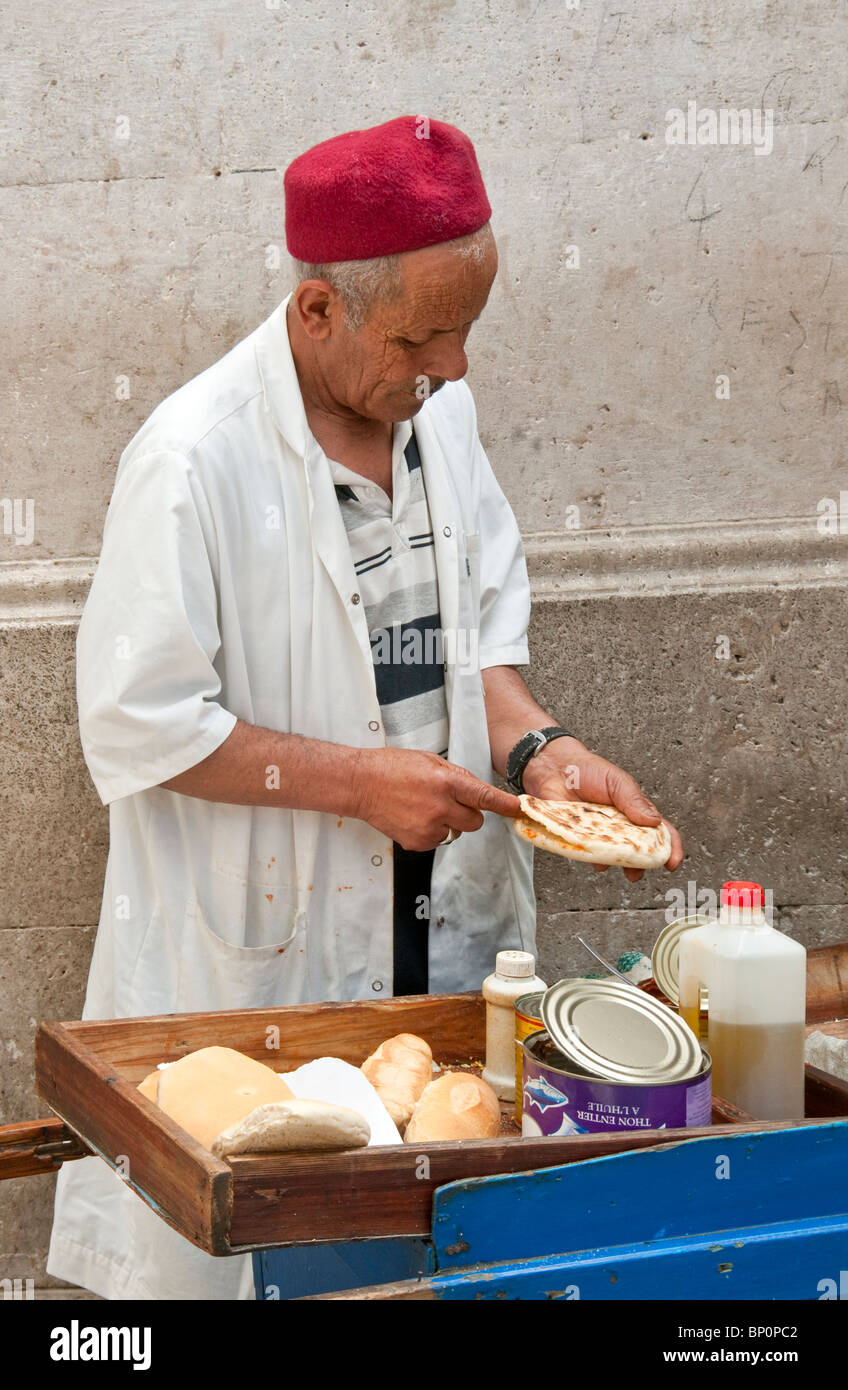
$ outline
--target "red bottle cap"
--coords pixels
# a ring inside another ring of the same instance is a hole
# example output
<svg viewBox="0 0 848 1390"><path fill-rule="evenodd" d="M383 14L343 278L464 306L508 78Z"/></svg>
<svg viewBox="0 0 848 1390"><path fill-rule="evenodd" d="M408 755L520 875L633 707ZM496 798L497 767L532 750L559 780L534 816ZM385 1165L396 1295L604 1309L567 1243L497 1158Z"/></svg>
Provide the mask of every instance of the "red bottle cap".
<svg viewBox="0 0 848 1390"><path fill-rule="evenodd" d="M754 882L738 881L729 881L722 885L720 898L722 906L728 906L742 908L751 908L764 907L764 891L762 886Z"/></svg>

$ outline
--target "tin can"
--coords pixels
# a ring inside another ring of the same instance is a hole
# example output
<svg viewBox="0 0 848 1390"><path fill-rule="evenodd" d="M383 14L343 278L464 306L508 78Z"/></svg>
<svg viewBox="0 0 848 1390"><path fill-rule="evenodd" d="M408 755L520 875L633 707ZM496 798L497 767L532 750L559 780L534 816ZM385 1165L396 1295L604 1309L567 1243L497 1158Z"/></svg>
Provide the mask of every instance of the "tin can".
<svg viewBox="0 0 848 1390"><path fill-rule="evenodd" d="M528 1036L523 1043L523 1097L522 1136L531 1137L607 1132L614 1130L637 1131L710 1125L712 1104L711 1058L703 1047L697 1073L683 1080L640 1082L615 1080L594 1076L564 1055L545 1029Z"/></svg>
<svg viewBox="0 0 848 1390"><path fill-rule="evenodd" d="M543 1027L540 1005L545 991L535 993L527 993L516 999L514 1007L515 1013L515 1121L520 1129L522 1123L523 1069L523 1042L529 1035Z"/></svg>
<svg viewBox="0 0 848 1390"><path fill-rule="evenodd" d="M663 928L654 945L651 956L653 981L661 993L676 1008L678 1004L679 966L679 948L681 936L687 931L710 923L710 917L704 913L697 912L673 919Z"/></svg>
<svg viewBox="0 0 848 1390"><path fill-rule="evenodd" d="M696 1075L703 1066L699 1040L685 1021L665 1005L629 983L609 978L598 979L574 978L560 981L545 992L541 1006L543 1025L566 1060L566 1066L608 1081L643 1085L685 1081Z"/></svg>

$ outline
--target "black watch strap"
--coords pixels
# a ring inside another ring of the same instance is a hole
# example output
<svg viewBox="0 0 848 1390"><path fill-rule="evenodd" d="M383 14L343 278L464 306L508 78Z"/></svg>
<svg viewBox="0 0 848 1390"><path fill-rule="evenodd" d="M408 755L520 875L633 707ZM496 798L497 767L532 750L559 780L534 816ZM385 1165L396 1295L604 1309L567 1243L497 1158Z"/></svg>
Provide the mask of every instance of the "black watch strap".
<svg viewBox="0 0 848 1390"><path fill-rule="evenodd" d="M576 737L571 732L556 726L552 726L537 730L532 730L525 734L512 749L508 757L506 767L506 782L518 793L524 793L523 775L527 765L533 756L549 742L558 737Z"/></svg>

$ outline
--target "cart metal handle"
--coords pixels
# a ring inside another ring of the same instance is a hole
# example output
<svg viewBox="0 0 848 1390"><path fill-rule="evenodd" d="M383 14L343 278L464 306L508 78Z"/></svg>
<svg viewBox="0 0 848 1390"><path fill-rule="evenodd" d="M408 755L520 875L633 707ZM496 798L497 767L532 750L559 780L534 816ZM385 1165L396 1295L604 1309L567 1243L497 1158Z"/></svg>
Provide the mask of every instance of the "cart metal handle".
<svg viewBox="0 0 848 1390"><path fill-rule="evenodd" d="M29 1176L57 1171L64 1162L88 1156L93 1152L61 1119L50 1117L41 1120L27 1121L0 1127L0 1180Z"/></svg>

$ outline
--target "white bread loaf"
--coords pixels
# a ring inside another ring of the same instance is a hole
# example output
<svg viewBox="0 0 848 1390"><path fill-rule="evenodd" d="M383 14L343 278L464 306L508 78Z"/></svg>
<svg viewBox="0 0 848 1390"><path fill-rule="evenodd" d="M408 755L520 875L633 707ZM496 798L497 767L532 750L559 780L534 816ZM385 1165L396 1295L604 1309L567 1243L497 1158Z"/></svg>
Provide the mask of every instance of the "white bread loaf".
<svg viewBox="0 0 848 1390"><path fill-rule="evenodd" d="M420 1143L436 1141L495 1137L500 1131L500 1105L496 1094L491 1086L473 1073L447 1072L424 1089L407 1127L404 1138L407 1143Z"/></svg>
<svg viewBox="0 0 848 1390"><path fill-rule="evenodd" d="M433 1067L431 1049L425 1040L410 1034L399 1034L384 1041L362 1065L361 1070L376 1091L392 1119L402 1134L423 1091L432 1078Z"/></svg>
<svg viewBox="0 0 848 1390"><path fill-rule="evenodd" d="M208 1149L220 1133L261 1105L295 1098L287 1083L270 1067L230 1048L214 1046L200 1049L149 1075L138 1089Z"/></svg>
<svg viewBox="0 0 848 1390"><path fill-rule="evenodd" d="M265 1064L227 1047L209 1047L196 1051L146 1077L138 1089L205 1147L221 1157L231 1153L339 1149L362 1146L370 1137L370 1127L361 1115L345 1107L296 1098L284 1079Z"/></svg>

